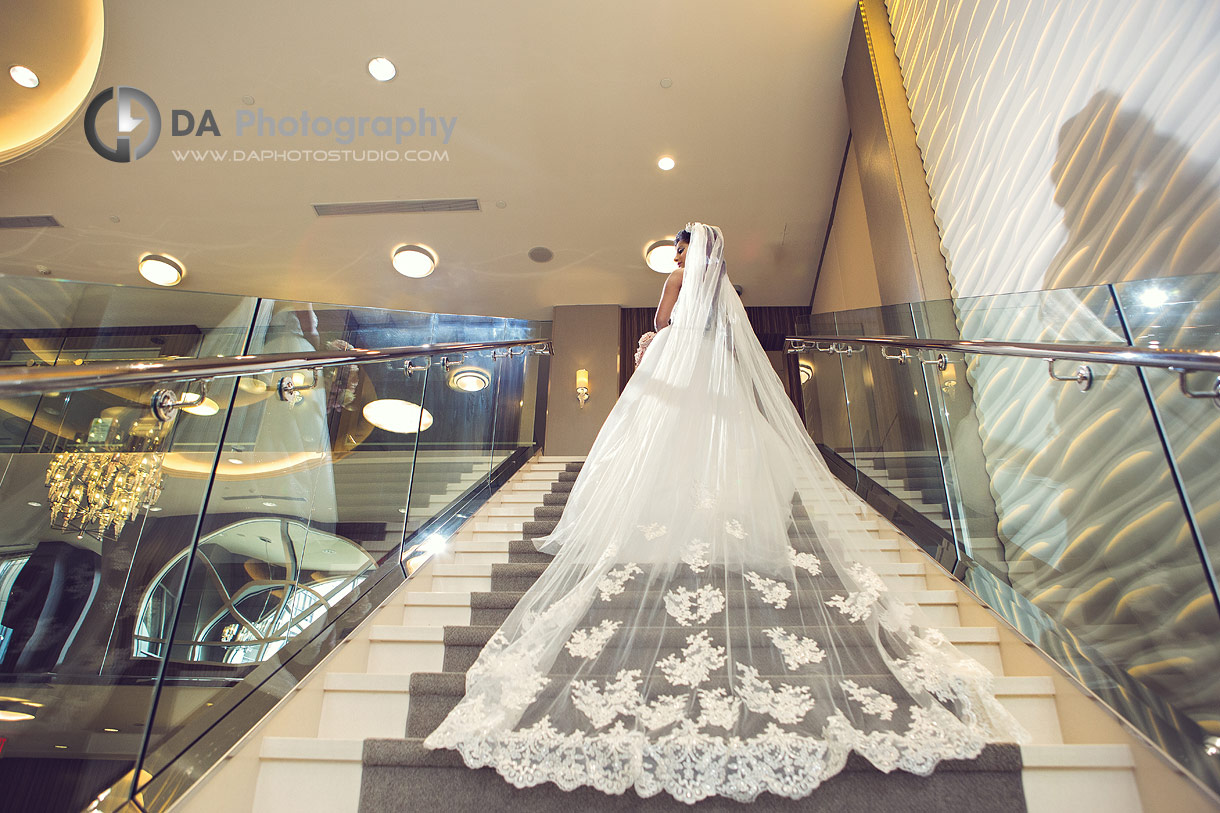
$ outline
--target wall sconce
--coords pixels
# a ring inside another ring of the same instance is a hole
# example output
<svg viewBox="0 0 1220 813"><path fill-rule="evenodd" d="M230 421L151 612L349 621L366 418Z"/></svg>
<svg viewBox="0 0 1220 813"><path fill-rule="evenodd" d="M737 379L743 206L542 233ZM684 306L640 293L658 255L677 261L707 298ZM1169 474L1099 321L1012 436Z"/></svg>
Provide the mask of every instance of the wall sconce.
<svg viewBox="0 0 1220 813"><path fill-rule="evenodd" d="M589 397L589 375L587 369L579 369L576 373L576 385L577 397L580 403L582 409Z"/></svg>

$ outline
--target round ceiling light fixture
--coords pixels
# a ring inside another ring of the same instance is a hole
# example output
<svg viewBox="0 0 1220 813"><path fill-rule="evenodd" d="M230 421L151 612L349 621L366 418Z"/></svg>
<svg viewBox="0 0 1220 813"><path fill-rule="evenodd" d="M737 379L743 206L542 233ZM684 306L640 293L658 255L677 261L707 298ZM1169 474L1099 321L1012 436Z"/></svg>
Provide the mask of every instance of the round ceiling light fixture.
<svg viewBox="0 0 1220 813"><path fill-rule="evenodd" d="M150 282L160 286L169 287L176 285L181 282L185 274L185 270L182 263L169 255L148 253L140 258L138 267L140 275Z"/></svg>
<svg viewBox="0 0 1220 813"><path fill-rule="evenodd" d="M451 388L459 391L471 393L483 390L490 384L490 373L486 370L473 366L455 368L450 375L448 384Z"/></svg>
<svg viewBox="0 0 1220 813"><path fill-rule="evenodd" d="M182 399L190 402L190 406L183 406L182 410L193 415L202 416L211 416L219 413L219 407L216 401L207 397L203 397L196 393L184 393Z"/></svg>
<svg viewBox="0 0 1220 813"><path fill-rule="evenodd" d="M660 169L664 171L672 170L675 167L676 163L673 157L669 156L663 156L658 160L657 164Z"/></svg>
<svg viewBox="0 0 1220 813"><path fill-rule="evenodd" d="M396 75L396 68L392 62L388 59L383 57L378 57L371 60L368 64L368 71L377 81L384 82L391 81Z"/></svg>
<svg viewBox="0 0 1220 813"><path fill-rule="evenodd" d="M814 374L814 369L812 364L807 361L800 361L799 366L800 380L802 385L808 383L812 378Z"/></svg>
<svg viewBox="0 0 1220 813"><path fill-rule="evenodd" d="M415 244L398 246L392 253L392 264L397 272L409 278L422 278L428 276L435 270L438 259L436 253L426 246Z"/></svg>
<svg viewBox="0 0 1220 813"><path fill-rule="evenodd" d="M410 434L427 430L433 424L433 416L419 405L399 399L380 399L366 404L362 410L364 418L377 427L387 431L402 434Z"/></svg>
<svg viewBox="0 0 1220 813"><path fill-rule="evenodd" d="M39 84L39 80L37 75L29 68L21 65L14 65L9 69L10 77L19 85L26 88L36 88Z"/></svg>
<svg viewBox="0 0 1220 813"><path fill-rule="evenodd" d="M673 236L651 242L644 248L644 257L648 267L657 272L667 274L677 270L676 257L676 249Z"/></svg>

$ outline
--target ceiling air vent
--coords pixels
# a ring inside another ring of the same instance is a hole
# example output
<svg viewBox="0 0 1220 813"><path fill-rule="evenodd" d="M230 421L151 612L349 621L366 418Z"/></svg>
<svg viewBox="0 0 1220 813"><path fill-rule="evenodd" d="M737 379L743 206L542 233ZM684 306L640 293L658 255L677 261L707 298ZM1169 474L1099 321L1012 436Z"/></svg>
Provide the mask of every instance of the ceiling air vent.
<svg viewBox="0 0 1220 813"><path fill-rule="evenodd" d="M471 198L460 199L436 199L314 204L315 213L319 216L359 215L444 212L480 212L479 200Z"/></svg>
<svg viewBox="0 0 1220 813"><path fill-rule="evenodd" d="M37 216L10 216L0 217L0 229L16 229L33 228L62 227L55 217L48 215L39 215Z"/></svg>

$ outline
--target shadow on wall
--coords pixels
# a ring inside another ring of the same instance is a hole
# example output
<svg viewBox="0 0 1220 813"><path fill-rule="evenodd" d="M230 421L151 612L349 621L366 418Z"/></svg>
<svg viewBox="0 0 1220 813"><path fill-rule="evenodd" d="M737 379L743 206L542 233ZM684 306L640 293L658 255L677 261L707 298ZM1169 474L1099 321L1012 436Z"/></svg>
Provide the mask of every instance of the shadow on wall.
<svg viewBox="0 0 1220 813"><path fill-rule="evenodd" d="M1123 108L1120 94L1103 89L1060 128L1057 152L1051 175L1055 203L1063 208L1068 239L1047 268L1042 289L1104 284L1138 279L1220 272L1220 175L1209 166L1191 159L1189 146L1157 130L1154 122L1141 112Z"/></svg>
<svg viewBox="0 0 1220 813"><path fill-rule="evenodd" d="M1088 394L1048 378L1045 361L981 357L970 360L968 371L1012 586L1092 649L1213 735L1220 733L1215 674L1220 654L1213 645L1220 627L1199 556L1140 381L1132 368L1095 369L1097 378ZM1045 270L1041 292L955 301L963 337L1001 336L1018 341L1127 344L1108 288L1062 289L1135 280L1220 272L1220 174L1190 157L1189 146L1157 130L1153 121L1141 112L1123 108L1119 94L1102 90L1062 126L1051 176L1066 229L1065 243ZM1215 476L1205 473L1206 442L1178 448L1178 462L1205 494L1216 494ZM1195 412L1211 407L1176 397L1160 404L1166 420L1188 427L1205 425ZM1215 301L1218 280L1205 278L1197 308ZM1163 337L1165 346L1179 346L1176 337Z"/></svg>

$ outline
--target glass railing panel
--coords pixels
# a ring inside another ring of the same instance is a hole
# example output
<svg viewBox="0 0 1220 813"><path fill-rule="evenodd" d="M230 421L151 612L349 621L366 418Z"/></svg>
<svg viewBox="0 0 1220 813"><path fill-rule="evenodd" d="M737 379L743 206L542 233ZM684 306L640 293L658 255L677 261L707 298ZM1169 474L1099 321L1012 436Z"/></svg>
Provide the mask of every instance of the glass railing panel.
<svg viewBox="0 0 1220 813"><path fill-rule="evenodd" d="M1215 450L1220 447L1220 398L1188 398L1181 393L1179 375L1168 370L1150 369L1143 372L1160 426L1176 466L1179 483L1184 492L1207 562L1215 580L1220 582L1220 480L1215 463ZM1133 344L1141 347L1220 351L1220 275L1194 276L1133 282L1113 286ZM1194 373L1186 378L1192 392L1215 395L1218 380L1216 374ZM1211 733L1220 737L1220 722Z"/></svg>
<svg viewBox="0 0 1220 813"><path fill-rule="evenodd" d="M216 448L221 435L211 411L226 407L232 387L219 384L192 410L163 425L153 418L149 406L155 386L126 386L5 398L0 403L0 501L6 519L0 537L0 692L4 721L4 758L0 763L0 782L10 803L34 775L40 777L28 809L82 810L101 786L132 772L140 748L157 672L155 665L133 656L129 644L137 611L132 581L154 564L158 546L178 532L182 517L198 517L207 479L179 477L170 467L177 455ZM237 355L245 348L255 301L249 298L163 291L0 276L0 366L80 365L182 356ZM118 512L125 495L130 510ZM183 385L166 383L181 394Z"/></svg>
<svg viewBox="0 0 1220 813"><path fill-rule="evenodd" d="M181 600L157 616L163 625L155 637L174 640L153 654L167 661L143 770L150 776L159 773L199 735L240 702L361 595L380 564L396 569L404 532L423 389L422 375L406 377L402 361L333 367L241 378L218 459L196 461L205 471L215 462L215 474L207 508L195 536L183 534L177 547L166 551L168 572L181 579L181 569L189 568ZM313 307L306 303L267 302L259 314L251 354L292 353L367 343L347 309ZM281 398L281 380L292 381L296 394ZM173 597L172 585L153 584L148 589ZM281 682L275 684L287 692L293 681Z"/></svg>
<svg viewBox="0 0 1220 813"><path fill-rule="evenodd" d="M840 476L851 474L849 485L855 486L854 468L856 461L848 410L847 393L842 363L838 355L832 352L820 352L811 349L797 353L797 361L800 372L802 403L807 431L823 453L836 455L852 467L851 472L835 471ZM834 314L814 314L797 320L796 331L803 335L836 335Z"/></svg>
<svg viewBox="0 0 1220 813"><path fill-rule="evenodd" d="M891 515L892 520L930 553L950 567L954 564L952 522L943 474L943 457L924 376L924 367L917 354L903 361L898 351L852 344L851 336L910 335L915 332L911 307L901 305L836 314L837 333L843 337L840 355L847 384L849 413L859 479L857 490L874 504L867 492L881 488L914 510Z"/></svg>
<svg viewBox="0 0 1220 813"><path fill-rule="evenodd" d="M133 649L133 636L139 635L142 595L137 586L162 570L164 550L192 532L207 488L207 477L184 475L175 462L210 445L213 457L221 439L216 415L180 413L170 422L158 423L147 408L154 386L74 392L71 401L74 416L94 415L93 432L61 439L56 452L15 451L5 455L0 501L4 508L3 557L0 561L0 696L4 696L4 760L0 762L0 784L15 788L31 775L44 776L38 810L82 810L101 787L132 771L140 750L159 668L157 660ZM209 396L227 404L232 384L212 387ZM149 596L149 615L165 610L163 593Z"/></svg>

